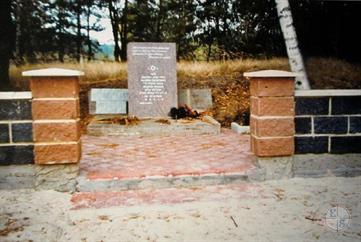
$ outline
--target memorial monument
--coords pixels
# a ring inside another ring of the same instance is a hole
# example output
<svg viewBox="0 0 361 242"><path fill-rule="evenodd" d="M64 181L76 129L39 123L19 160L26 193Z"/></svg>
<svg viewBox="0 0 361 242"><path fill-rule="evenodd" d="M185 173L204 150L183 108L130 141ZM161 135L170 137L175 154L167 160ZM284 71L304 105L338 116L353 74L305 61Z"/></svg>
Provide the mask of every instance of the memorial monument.
<svg viewBox="0 0 361 242"><path fill-rule="evenodd" d="M178 107L177 77L176 74L176 47L175 43L129 43L127 47L128 63L128 95L126 95L126 90L117 89L92 90L90 97L90 111L94 111L95 114L116 113L120 114L124 113L126 100L128 97L128 116L121 115L106 117L99 115L89 124L87 128L88 134L98 136L107 135L130 136L157 136L180 135L180 136L210 134L220 134L220 124L210 116L200 116L196 119L170 119L170 109ZM204 90L186 90L180 92L180 101L184 104L189 104L194 105L200 109L208 109L211 105L211 92L209 88Z"/></svg>
<svg viewBox="0 0 361 242"><path fill-rule="evenodd" d="M177 107L177 90L176 67L176 47L175 43L138 43L134 42L128 44L127 48L128 62L128 80L129 102L129 115L141 118L149 117L156 118L164 118L168 117L169 112L172 107Z"/></svg>

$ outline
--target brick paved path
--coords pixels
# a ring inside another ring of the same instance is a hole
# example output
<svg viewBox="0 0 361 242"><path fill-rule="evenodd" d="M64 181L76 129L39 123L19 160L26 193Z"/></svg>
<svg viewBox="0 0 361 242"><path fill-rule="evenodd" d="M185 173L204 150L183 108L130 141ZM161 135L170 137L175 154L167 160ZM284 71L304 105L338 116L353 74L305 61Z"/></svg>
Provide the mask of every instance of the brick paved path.
<svg viewBox="0 0 361 242"><path fill-rule="evenodd" d="M229 130L222 130L222 133L218 135L206 135L182 137L126 137L114 136L98 137L86 135L82 137L83 150L81 162L80 163L81 175L91 180L108 179L129 179L149 177L193 175L233 173L244 173L249 170L255 168L252 161L254 157L250 151L249 136L236 134Z"/></svg>

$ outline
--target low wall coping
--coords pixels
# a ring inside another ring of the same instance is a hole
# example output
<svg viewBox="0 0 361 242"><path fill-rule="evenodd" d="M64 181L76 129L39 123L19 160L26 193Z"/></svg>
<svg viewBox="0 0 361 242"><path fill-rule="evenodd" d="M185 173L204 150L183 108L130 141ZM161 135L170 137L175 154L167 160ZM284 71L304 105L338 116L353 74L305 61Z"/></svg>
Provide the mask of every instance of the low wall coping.
<svg viewBox="0 0 361 242"><path fill-rule="evenodd" d="M32 97L32 93L30 92L0 92L0 100L4 100L17 99L31 99Z"/></svg>
<svg viewBox="0 0 361 242"><path fill-rule="evenodd" d="M245 77L257 77L261 78L274 77L295 77L299 76L299 74L292 72L276 70L262 70L260 71L250 72L246 72L242 75Z"/></svg>
<svg viewBox="0 0 361 242"><path fill-rule="evenodd" d="M321 89L319 90L296 90L295 92L295 96L298 97L314 97L333 96L361 96L361 89Z"/></svg>
<svg viewBox="0 0 361 242"><path fill-rule="evenodd" d="M55 76L83 76L84 74L84 72L76 70L67 69L57 68L45 68L47 69L42 69L26 71L22 72L22 75L25 76L35 77L50 76L48 77Z"/></svg>

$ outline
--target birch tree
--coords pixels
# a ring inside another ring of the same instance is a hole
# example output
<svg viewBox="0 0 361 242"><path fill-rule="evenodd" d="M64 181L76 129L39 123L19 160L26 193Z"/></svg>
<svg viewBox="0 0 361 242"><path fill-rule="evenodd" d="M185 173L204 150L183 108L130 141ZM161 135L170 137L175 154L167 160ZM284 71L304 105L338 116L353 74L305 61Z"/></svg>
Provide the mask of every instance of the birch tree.
<svg viewBox="0 0 361 242"><path fill-rule="evenodd" d="M296 34L295 29L293 24L293 20L290 6L288 0L275 0L278 15L281 28L284 38L288 56L291 70L299 75L295 79L296 83L295 84L296 89L310 89L310 85L307 76L302 56L299 48Z"/></svg>

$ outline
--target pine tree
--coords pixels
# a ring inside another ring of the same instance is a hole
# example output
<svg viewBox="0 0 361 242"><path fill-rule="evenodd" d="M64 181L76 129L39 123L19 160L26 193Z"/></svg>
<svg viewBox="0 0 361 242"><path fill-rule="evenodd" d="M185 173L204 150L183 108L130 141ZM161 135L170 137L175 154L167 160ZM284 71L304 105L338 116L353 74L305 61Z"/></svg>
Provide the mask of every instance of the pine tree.
<svg viewBox="0 0 361 242"><path fill-rule="evenodd" d="M14 42L15 32L14 24L13 24L11 16L11 0L2 0L0 3L0 23L3 25L0 29L0 89L6 89L10 88L9 73L9 63L13 47L12 43Z"/></svg>

